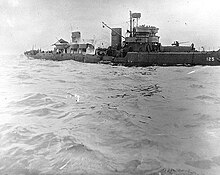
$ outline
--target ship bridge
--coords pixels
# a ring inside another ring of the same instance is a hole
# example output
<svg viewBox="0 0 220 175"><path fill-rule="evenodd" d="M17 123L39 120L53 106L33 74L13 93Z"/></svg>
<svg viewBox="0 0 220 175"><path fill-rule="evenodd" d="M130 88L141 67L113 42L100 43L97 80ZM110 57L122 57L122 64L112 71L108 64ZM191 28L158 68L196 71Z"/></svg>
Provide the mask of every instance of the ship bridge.
<svg viewBox="0 0 220 175"><path fill-rule="evenodd" d="M150 26L140 25L142 26L137 26L133 29L136 31L133 31L137 34L146 34L151 35L149 34L156 35L154 34L158 33L159 28L157 28L154 26Z"/></svg>
<svg viewBox="0 0 220 175"><path fill-rule="evenodd" d="M133 51L154 51L159 50L160 45L159 40L159 36L155 35L158 33L159 30L160 29L154 26L138 25L138 19L142 16L140 15L136 15L139 14L140 13L131 13L130 11L130 26L135 26L134 25L134 19L136 19L136 26L132 28L133 27L130 27L130 32L129 30L130 36L125 38L125 45L126 45ZM134 15L132 14L136 14Z"/></svg>
<svg viewBox="0 0 220 175"><path fill-rule="evenodd" d="M154 26L150 26L140 25L142 26L138 26L133 29L133 36L137 38L138 38L139 41L143 41L142 40L145 42L154 43L158 43L159 41L159 36L156 36L156 35L158 32L159 28L157 28ZM141 39L142 38L144 39Z"/></svg>

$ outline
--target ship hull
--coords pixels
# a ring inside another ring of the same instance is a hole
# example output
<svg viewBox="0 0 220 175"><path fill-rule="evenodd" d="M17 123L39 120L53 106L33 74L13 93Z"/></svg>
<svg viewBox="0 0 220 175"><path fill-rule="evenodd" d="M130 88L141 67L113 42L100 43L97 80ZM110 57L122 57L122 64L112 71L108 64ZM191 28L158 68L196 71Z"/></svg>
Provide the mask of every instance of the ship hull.
<svg viewBox="0 0 220 175"><path fill-rule="evenodd" d="M38 53L35 55L26 55L27 57L36 59L40 59L58 61L72 60L80 62L89 63L107 63L105 62L116 64L114 65L135 66L150 66L154 65L163 66L185 66L192 65L190 66L200 65L219 66L220 64L220 52L218 51L215 51L211 52L157 52L153 53L143 52L128 52L126 56L124 57L114 57L106 56L90 55L76 54L64 53L60 54L48 53Z"/></svg>
<svg viewBox="0 0 220 175"><path fill-rule="evenodd" d="M100 61L100 57L96 55L89 55L77 54L63 53L59 54L49 53L38 53L34 55L26 55L28 58L39 59L47 60L58 61L72 60L80 62L89 63L98 63Z"/></svg>
<svg viewBox="0 0 220 175"><path fill-rule="evenodd" d="M128 52L125 58L115 58L114 61L117 65L117 63L123 64L129 66L150 66L154 65L163 66L170 66L193 65L191 66L198 65L205 65L216 66L220 65L220 53L215 51L211 52L160 52L156 53L136 52Z"/></svg>

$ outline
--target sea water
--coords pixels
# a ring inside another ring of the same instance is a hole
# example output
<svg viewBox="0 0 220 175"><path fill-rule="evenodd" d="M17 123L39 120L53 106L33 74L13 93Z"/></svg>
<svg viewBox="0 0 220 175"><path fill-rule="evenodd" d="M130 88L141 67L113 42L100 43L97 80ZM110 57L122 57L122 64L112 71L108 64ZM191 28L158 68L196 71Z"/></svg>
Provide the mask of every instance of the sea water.
<svg viewBox="0 0 220 175"><path fill-rule="evenodd" d="M32 60L22 56L0 56L0 174L17 175L42 174L148 174L161 171L161 169L179 169L202 174L216 175L220 173L220 67L199 66L193 67L129 67L81 63L73 61L66 61L60 62L40 60Z"/></svg>

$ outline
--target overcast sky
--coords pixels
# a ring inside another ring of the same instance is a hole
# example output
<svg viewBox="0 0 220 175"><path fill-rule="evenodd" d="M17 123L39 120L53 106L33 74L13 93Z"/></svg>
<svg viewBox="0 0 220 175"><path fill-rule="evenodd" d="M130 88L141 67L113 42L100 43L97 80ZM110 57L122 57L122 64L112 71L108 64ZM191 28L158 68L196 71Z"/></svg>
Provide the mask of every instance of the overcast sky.
<svg viewBox="0 0 220 175"><path fill-rule="evenodd" d="M128 24L129 18L129 9L133 12L141 12L142 14L139 24L154 25L160 29L158 34L162 45L170 45L174 40L183 41L189 41L189 45L193 42L198 50L202 45L207 49L216 49L220 48L220 0L0 0L0 42L1 40L0 54L21 54L26 50L30 50L34 45L38 48L45 49L52 49L50 45L56 42L56 38L62 38L70 42L71 31L81 30L82 38L86 39L95 38L97 47L103 43L106 47L110 42L110 32L107 28L103 28L101 22L103 21L112 27L122 27L124 35L129 26Z"/></svg>

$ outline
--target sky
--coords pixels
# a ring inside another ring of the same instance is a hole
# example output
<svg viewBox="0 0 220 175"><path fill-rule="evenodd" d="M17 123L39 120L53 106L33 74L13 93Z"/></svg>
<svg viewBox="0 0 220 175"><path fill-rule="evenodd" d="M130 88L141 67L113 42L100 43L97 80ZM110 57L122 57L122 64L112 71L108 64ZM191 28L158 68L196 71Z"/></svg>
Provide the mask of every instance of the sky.
<svg viewBox="0 0 220 175"><path fill-rule="evenodd" d="M112 27L121 27L124 35L129 27L129 11L142 13L138 24L152 25L159 28L160 42L164 45L171 45L172 41L188 42L189 46L193 42L199 51L203 46L207 50L220 49L220 0L119 0L32 0L0 0L0 54L21 54L25 51L33 48L40 48L43 50L53 49L51 45L61 38L70 41L71 31L81 31L82 38L87 39L95 39L95 43L97 47L102 45L107 48L110 44L110 30L102 27L102 21Z"/></svg>

